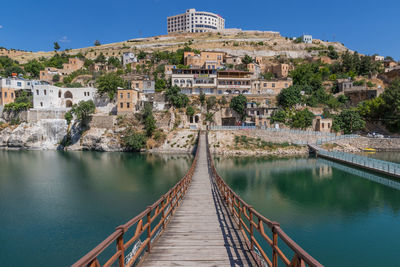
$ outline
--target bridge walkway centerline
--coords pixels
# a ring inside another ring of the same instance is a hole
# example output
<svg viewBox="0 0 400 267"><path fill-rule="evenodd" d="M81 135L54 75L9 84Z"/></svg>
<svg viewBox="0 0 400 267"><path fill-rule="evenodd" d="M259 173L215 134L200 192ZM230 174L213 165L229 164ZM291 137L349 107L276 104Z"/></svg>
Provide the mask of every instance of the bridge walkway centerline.
<svg viewBox="0 0 400 267"><path fill-rule="evenodd" d="M146 267L151 266L257 266L256 260L244 240L242 234L230 215L211 178L210 172L207 159L205 135L201 133L199 145L199 156L196 168L194 172L190 187L181 206L177 210L169 225L163 234L155 244L151 253L146 256L141 265Z"/></svg>

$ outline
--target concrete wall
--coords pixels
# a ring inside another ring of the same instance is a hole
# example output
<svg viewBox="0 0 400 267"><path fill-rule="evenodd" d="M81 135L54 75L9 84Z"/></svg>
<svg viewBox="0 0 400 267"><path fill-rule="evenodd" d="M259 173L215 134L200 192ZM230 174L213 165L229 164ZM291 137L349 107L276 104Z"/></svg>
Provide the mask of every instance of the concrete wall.
<svg viewBox="0 0 400 267"><path fill-rule="evenodd" d="M64 119L64 116L67 111L67 109L60 109L56 110L52 109L30 109L27 113L27 122L31 123L35 123L41 120L42 119Z"/></svg>

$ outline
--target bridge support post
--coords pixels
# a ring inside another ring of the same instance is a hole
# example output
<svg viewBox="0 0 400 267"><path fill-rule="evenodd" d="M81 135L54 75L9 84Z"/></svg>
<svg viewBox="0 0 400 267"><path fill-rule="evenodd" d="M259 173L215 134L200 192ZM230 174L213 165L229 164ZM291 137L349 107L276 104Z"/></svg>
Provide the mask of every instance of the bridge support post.
<svg viewBox="0 0 400 267"><path fill-rule="evenodd" d="M147 234L148 241L147 248L147 252L150 253L151 251L151 207L149 207L149 212L147 214L147 223L148 221Z"/></svg>
<svg viewBox="0 0 400 267"><path fill-rule="evenodd" d="M120 251L121 251L121 253L119 257L119 267L123 267L125 266L124 261L125 257L124 256L124 250L123 233L122 235L118 237L117 242L117 250Z"/></svg>
<svg viewBox="0 0 400 267"><path fill-rule="evenodd" d="M251 250L255 249L254 248L254 235L253 222L252 224L253 220L253 215L252 208L250 205L249 210L249 216L250 232L251 246Z"/></svg>

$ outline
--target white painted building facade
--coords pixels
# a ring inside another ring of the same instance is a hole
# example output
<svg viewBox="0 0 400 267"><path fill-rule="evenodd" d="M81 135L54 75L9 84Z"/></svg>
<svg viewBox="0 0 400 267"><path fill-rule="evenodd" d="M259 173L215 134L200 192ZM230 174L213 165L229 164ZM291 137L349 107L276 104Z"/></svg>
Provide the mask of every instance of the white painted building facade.
<svg viewBox="0 0 400 267"><path fill-rule="evenodd" d="M200 32L215 32L220 31L225 29L225 20L219 15L214 13L202 11L196 11L196 9L189 9L184 13L173 16L167 17L167 30L168 34L172 33L187 32L195 33Z"/></svg>
<svg viewBox="0 0 400 267"><path fill-rule="evenodd" d="M138 58L137 57L134 53L130 52L125 52L124 54L123 52L122 60L124 67L127 64L135 63L138 62Z"/></svg>
<svg viewBox="0 0 400 267"><path fill-rule="evenodd" d="M32 90L33 100L33 109L57 109L70 108L73 104L77 104L81 101L86 101L91 100L95 101L95 98L97 93L97 89L89 87L87 88L63 88L50 85L34 85Z"/></svg>

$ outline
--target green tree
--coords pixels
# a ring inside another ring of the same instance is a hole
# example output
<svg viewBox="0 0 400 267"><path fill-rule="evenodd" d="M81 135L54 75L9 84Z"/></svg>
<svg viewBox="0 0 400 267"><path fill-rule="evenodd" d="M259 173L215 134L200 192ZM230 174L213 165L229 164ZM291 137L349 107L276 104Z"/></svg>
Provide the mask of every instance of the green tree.
<svg viewBox="0 0 400 267"><path fill-rule="evenodd" d="M189 98L184 94L179 91L181 91L179 87L175 85L167 89L166 94L166 96L168 100L174 107L179 108L186 107L189 102Z"/></svg>
<svg viewBox="0 0 400 267"><path fill-rule="evenodd" d="M25 73L23 69L18 66L14 65L16 66L10 66L4 69L6 70L4 70L5 76L9 77L12 76L13 73L19 74L23 74Z"/></svg>
<svg viewBox="0 0 400 267"><path fill-rule="evenodd" d="M121 61L116 57L112 56L111 56L108 60L108 65L115 66L113 67L120 68L122 65Z"/></svg>
<svg viewBox="0 0 400 267"><path fill-rule="evenodd" d="M52 80L55 84L56 83L60 81L60 76L61 75L57 74L53 76Z"/></svg>
<svg viewBox="0 0 400 267"><path fill-rule="evenodd" d="M100 46L101 44L99 40L95 40L94 45L96 46Z"/></svg>
<svg viewBox="0 0 400 267"><path fill-rule="evenodd" d="M95 63L94 62L94 61L90 59L85 59L84 64L85 67L88 68Z"/></svg>
<svg viewBox="0 0 400 267"><path fill-rule="evenodd" d="M329 45L328 48L328 57L335 60L339 58L339 56L337 52L335 51L333 46L331 45Z"/></svg>
<svg viewBox="0 0 400 267"><path fill-rule="evenodd" d="M317 63L306 63L298 66L292 71L290 73L291 78L292 76L293 81L293 85L301 86L301 90L305 91L307 94L311 94L313 90L314 91L322 87L322 76L320 72L320 65Z"/></svg>
<svg viewBox="0 0 400 267"><path fill-rule="evenodd" d="M303 109L305 110L297 111L292 117L290 123L291 127L296 128L305 129L311 126L313 121L314 115L312 112L307 109Z"/></svg>
<svg viewBox="0 0 400 267"><path fill-rule="evenodd" d="M166 81L163 79L156 79L155 86L155 91L157 92L161 92L165 90L166 86Z"/></svg>
<svg viewBox="0 0 400 267"><path fill-rule="evenodd" d="M335 116L333 120L332 129L336 131L342 131L346 134L348 134L361 130L365 127L366 123L365 122L357 111L356 109L345 109L339 114Z"/></svg>
<svg viewBox="0 0 400 267"><path fill-rule="evenodd" d="M204 105L206 98L205 94L203 93L205 92L200 92L199 99L201 103L202 107Z"/></svg>
<svg viewBox="0 0 400 267"><path fill-rule="evenodd" d="M384 118L384 123L391 131L400 132L400 79L397 79L383 92L381 96L384 102L383 106L384 112L383 116Z"/></svg>
<svg viewBox="0 0 400 267"><path fill-rule="evenodd" d="M95 105L93 101L91 100L87 100L89 101L81 101L77 104L75 104L73 105L71 110L74 115L75 115L77 119L84 123L86 123L90 117L90 115L94 113L95 111Z"/></svg>
<svg viewBox="0 0 400 267"><path fill-rule="evenodd" d="M61 48L59 44L57 43L59 42L55 42L53 43L54 45L54 50L57 51Z"/></svg>
<svg viewBox="0 0 400 267"><path fill-rule="evenodd" d="M195 114L195 110L193 106L188 106L186 109L186 115L190 116L190 117L194 115Z"/></svg>
<svg viewBox="0 0 400 267"><path fill-rule="evenodd" d="M262 74L261 73L261 77L266 80L268 80L266 81L272 80L276 78L274 73L270 72L266 72Z"/></svg>
<svg viewBox="0 0 400 267"><path fill-rule="evenodd" d="M252 57L248 55L245 55L243 59L242 58L242 63L246 65L253 62L254 61Z"/></svg>
<svg viewBox="0 0 400 267"><path fill-rule="evenodd" d="M299 86L291 86L289 87L281 90L277 97L278 103L281 106L287 108L292 107L297 104L302 102L301 101L302 97L301 96L301 87Z"/></svg>
<svg viewBox="0 0 400 267"><path fill-rule="evenodd" d="M155 117L154 119L152 108L153 110L152 104L151 104L147 102L144 107L143 116L146 133L147 136L150 137L152 136L156 128L156 124Z"/></svg>
<svg viewBox="0 0 400 267"><path fill-rule="evenodd" d="M64 116L65 120L66 120L68 125L70 124L73 118L73 114L71 110L67 112L66 112Z"/></svg>
<svg viewBox="0 0 400 267"><path fill-rule="evenodd" d="M124 87L125 83L123 79L114 73L109 73L99 77L96 81L96 85L98 89L99 94L101 95L108 94L108 96L112 101L117 93L118 87Z"/></svg>
<svg viewBox="0 0 400 267"><path fill-rule="evenodd" d="M123 139L123 142L126 147L130 150L137 152L144 148L146 144L146 136L143 134L138 132L132 131L134 130L129 130L125 135Z"/></svg>
<svg viewBox="0 0 400 267"><path fill-rule="evenodd" d="M286 124L289 118L289 113L282 109L279 109L273 113L271 117L271 121L272 123L279 122Z"/></svg>
<svg viewBox="0 0 400 267"><path fill-rule="evenodd" d="M140 51L138 55L137 54L137 58L140 59L138 60L145 59L147 55L146 52L142 51Z"/></svg>
<svg viewBox="0 0 400 267"><path fill-rule="evenodd" d="M240 115L241 119L242 120L243 120L246 114L246 111L247 99L244 95L240 94L240 95L233 97L230 103L230 107Z"/></svg>
<svg viewBox="0 0 400 267"><path fill-rule="evenodd" d="M107 61L107 60L103 53L100 53L99 56L98 55L94 61L97 63L106 63Z"/></svg>
<svg viewBox="0 0 400 267"><path fill-rule="evenodd" d="M205 121L211 123L215 122L214 121L214 113L210 112L207 112L205 115Z"/></svg>
<svg viewBox="0 0 400 267"><path fill-rule="evenodd" d="M30 73L32 78L33 77L38 78L40 74L40 71L44 69L44 65L40 62L35 59L30 61L24 65L24 69L25 71Z"/></svg>

